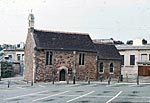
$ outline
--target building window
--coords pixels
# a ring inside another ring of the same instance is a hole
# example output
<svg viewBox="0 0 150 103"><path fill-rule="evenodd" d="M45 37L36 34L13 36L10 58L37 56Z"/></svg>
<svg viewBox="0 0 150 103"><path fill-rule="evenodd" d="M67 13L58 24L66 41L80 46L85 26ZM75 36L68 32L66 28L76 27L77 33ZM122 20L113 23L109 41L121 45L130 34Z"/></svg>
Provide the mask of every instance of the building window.
<svg viewBox="0 0 150 103"><path fill-rule="evenodd" d="M141 54L141 61L147 61L147 54Z"/></svg>
<svg viewBox="0 0 150 103"><path fill-rule="evenodd" d="M9 57L5 57L5 60L9 60Z"/></svg>
<svg viewBox="0 0 150 103"><path fill-rule="evenodd" d="M99 72L103 72L103 63L100 63L99 68Z"/></svg>
<svg viewBox="0 0 150 103"><path fill-rule="evenodd" d="M24 54L22 54L22 61L24 61Z"/></svg>
<svg viewBox="0 0 150 103"><path fill-rule="evenodd" d="M17 60L20 61L21 59L20 54L17 54Z"/></svg>
<svg viewBox="0 0 150 103"><path fill-rule="evenodd" d="M8 55L9 59L11 60L12 59L12 55Z"/></svg>
<svg viewBox="0 0 150 103"><path fill-rule="evenodd" d="M17 48L20 48L20 44L17 44Z"/></svg>
<svg viewBox="0 0 150 103"><path fill-rule="evenodd" d="M130 65L135 65L135 55L130 55Z"/></svg>
<svg viewBox="0 0 150 103"><path fill-rule="evenodd" d="M84 65L84 56L86 56L82 53L80 53L79 56L79 65Z"/></svg>
<svg viewBox="0 0 150 103"><path fill-rule="evenodd" d="M51 52L46 52L46 65L52 65L52 61L53 53Z"/></svg>
<svg viewBox="0 0 150 103"><path fill-rule="evenodd" d="M121 55L121 65L124 65L124 55Z"/></svg>
<svg viewBox="0 0 150 103"><path fill-rule="evenodd" d="M110 65L110 73L112 73L114 69L113 64L112 62Z"/></svg>

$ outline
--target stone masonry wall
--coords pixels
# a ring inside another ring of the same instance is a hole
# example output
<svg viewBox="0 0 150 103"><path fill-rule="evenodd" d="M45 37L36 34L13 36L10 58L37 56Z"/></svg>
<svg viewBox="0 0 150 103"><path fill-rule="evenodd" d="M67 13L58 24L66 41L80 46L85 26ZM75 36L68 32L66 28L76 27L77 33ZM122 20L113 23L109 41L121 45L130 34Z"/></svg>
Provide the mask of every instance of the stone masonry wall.
<svg viewBox="0 0 150 103"><path fill-rule="evenodd" d="M77 54L76 69L76 79L79 80L87 80L87 78L89 78L95 80L96 80L97 71L96 62L96 54L90 53L85 53L85 65L79 65L79 53Z"/></svg>
<svg viewBox="0 0 150 103"><path fill-rule="evenodd" d="M25 59L24 63L25 61L24 65L25 63L24 75L24 79L28 81L32 81L33 77L33 68L34 54L35 50L34 52L34 47L33 43L34 45L33 40L31 35L33 34L28 33L26 41L25 50Z"/></svg>
<svg viewBox="0 0 150 103"><path fill-rule="evenodd" d="M64 69L66 73L65 78L67 79L68 76L71 81L73 77L74 59L77 61L76 62L76 80L85 80L85 78L89 76L91 78L96 79L96 58L95 54L91 53L85 53L85 64L84 66L80 66L78 65L79 59L79 54L77 51L75 58L74 58L74 55L72 51L52 51L53 53L53 65L45 65L46 59L45 61L46 55L46 51L42 50L44 51L39 50L41 51L37 51L36 56L36 64L37 62L36 69L36 81L52 81L54 77L55 79L55 80L59 81L59 76L61 75L58 73L62 70L60 69ZM69 76L68 74L68 70L69 72Z"/></svg>
<svg viewBox="0 0 150 103"><path fill-rule="evenodd" d="M120 61L114 60L99 60L98 63L98 68L99 70L99 65L102 61L103 62L103 66L104 72L102 73L98 72L98 77L99 79L101 75L102 76L104 80L105 79L108 79L109 75L110 76L115 79L119 78L117 77L121 75L121 65ZM113 63L114 68L114 72L112 73L109 72L110 64Z"/></svg>

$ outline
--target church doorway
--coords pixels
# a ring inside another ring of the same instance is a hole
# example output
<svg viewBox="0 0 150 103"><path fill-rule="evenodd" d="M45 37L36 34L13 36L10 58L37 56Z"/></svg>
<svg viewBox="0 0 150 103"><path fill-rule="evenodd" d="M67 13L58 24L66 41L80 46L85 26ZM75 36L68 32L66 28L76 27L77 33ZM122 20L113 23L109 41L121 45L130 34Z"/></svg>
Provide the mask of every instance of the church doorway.
<svg viewBox="0 0 150 103"><path fill-rule="evenodd" d="M60 82L61 81L65 81L65 71L66 70L62 69L59 74L60 74L59 77Z"/></svg>

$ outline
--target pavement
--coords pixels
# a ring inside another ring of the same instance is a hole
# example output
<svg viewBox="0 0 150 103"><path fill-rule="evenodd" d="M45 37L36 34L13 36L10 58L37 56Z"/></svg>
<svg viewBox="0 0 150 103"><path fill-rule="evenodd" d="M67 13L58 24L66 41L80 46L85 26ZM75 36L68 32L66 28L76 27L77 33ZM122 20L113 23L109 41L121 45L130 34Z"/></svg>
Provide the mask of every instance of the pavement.
<svg viewBox="0 0 150 103"><path fill-rule="evenodd" d="M99 82L101 81L91 81L89 85L88 82L79 81L75 83L77 84L72 84L72 80L68 85L66 82L55 82L53 85L51 82L43 83L36 83L31 86L31 83L28 83L24 82L22 77L16 77L14 78L6 78L1 80L3 81L0 81L0 103L51 103L138 103L136 102L145 103L150 103L150 82L145 82L150 80L148 79L150 78L140 78L140 82L142 80L139 84L138 86L136 82L124 82L126 81L122 82L111 81L109 86L107 81ZM11 81L11 82L8 89L7 81Z"/></svg>

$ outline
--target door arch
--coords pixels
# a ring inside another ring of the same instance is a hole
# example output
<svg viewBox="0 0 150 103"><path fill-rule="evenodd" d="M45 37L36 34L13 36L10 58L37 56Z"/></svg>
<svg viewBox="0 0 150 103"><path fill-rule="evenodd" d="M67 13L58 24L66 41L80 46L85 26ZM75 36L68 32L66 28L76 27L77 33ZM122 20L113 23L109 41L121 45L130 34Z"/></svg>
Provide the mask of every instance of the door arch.
<svg viewBox="0 0 150 103"><path fill-rule="evenodd" d="M59 81L65 81L65 77L66 73L64 69L62 69L59 74Z"/></svg>

